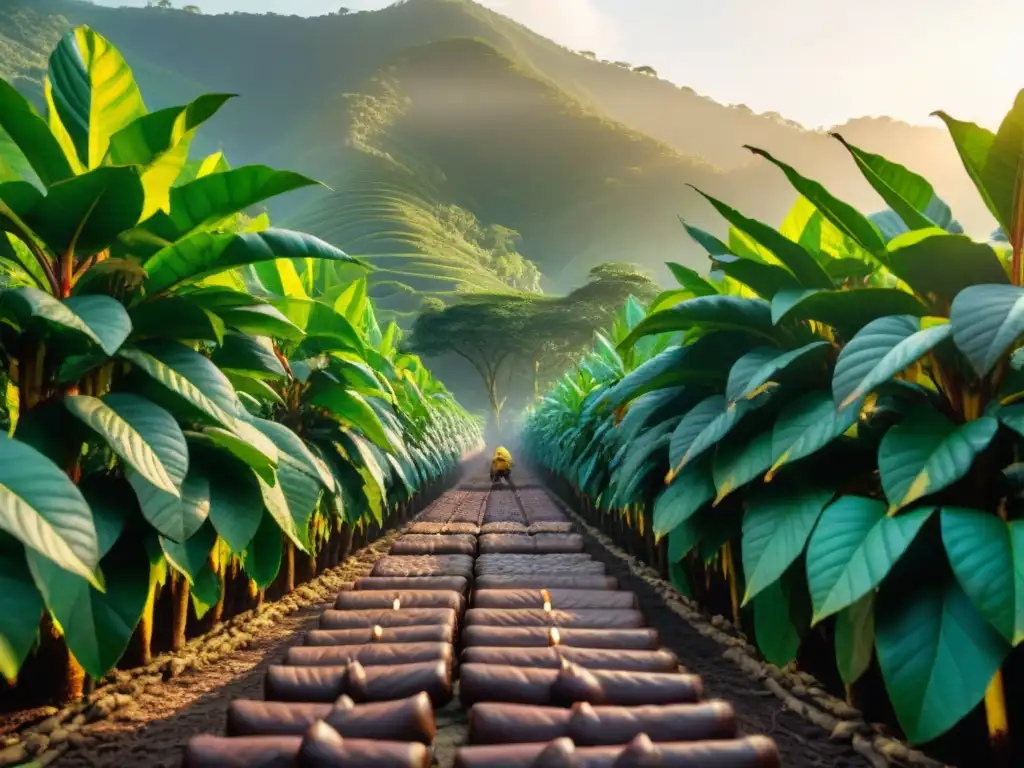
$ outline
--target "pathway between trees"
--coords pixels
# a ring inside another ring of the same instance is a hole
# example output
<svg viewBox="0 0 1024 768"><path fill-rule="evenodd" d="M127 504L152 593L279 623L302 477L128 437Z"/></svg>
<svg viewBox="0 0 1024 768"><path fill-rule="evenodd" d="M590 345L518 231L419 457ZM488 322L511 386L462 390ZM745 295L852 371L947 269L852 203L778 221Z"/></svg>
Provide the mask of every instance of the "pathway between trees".
<svg viewBox="0 0 1024 768"><path fill-rule="evenodd" d="M830 742L827 732L792 712L722 655L727 649L697 631L668 606L663 596L587 533L579 531L545 490L517 469L518 488L491 488L484 472L471 472L399 535L392 534L359 552L342 569L351 582L330 603L289 613L226 662L150 686L111 719L83 728L57 766L171 767L183 764L205 768L301 765L450 766L485 768L539 765L675 765L740 768L871 765L848 745Z"/></svg>

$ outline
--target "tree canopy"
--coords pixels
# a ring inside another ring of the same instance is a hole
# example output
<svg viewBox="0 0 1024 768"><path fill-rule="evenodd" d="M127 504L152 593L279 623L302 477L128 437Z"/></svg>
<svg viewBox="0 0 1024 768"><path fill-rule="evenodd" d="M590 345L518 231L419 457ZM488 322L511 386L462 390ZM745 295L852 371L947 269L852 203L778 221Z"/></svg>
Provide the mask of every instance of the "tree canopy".
<svg viewBox="0 0 1024 768"><path fill-rule="evenodd" d="M631 295L641 300L652 298L657 290L653 281L634 264L611 262L592 268L585 284L565 296L553 297L529 293L483 293L466 295L459 303L447 307L427 306L415 323L409 345L415 352L427 356L454 354L466 360L480 376L489 400L495 427L501 429L501 416L513 379L527 370L532 380L534 396L538 394L542 383L560 374L591 341L594 332L607 322L612 313Z"/></svg>

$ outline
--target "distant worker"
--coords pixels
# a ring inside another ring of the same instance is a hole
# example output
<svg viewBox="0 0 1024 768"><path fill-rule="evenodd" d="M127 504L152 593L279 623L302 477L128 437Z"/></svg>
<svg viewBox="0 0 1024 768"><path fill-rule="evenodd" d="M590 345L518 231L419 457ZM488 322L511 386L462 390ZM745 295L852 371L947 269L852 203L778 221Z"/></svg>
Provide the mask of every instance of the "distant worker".
<svg viewBox="0 0 1024 768"><path fill-rule="evenodd" d="M511 455L505 448L499 446L496 450L491 463L490 476L492 483L498 482L503 478L508 480L510 475L510 470L513 464Z"/></svg>

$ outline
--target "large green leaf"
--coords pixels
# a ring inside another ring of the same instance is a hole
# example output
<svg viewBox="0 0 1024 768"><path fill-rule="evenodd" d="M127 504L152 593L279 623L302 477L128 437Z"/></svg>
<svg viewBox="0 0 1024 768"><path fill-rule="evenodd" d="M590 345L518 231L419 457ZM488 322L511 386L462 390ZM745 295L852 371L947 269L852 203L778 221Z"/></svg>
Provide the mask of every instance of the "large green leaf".
<svg viewBox="0 0 1024 768"><path fill-rule="evenodd" d="M791 616L791 588L785 579L777 579L764 588L754 600L754 630L758 648L767 661L780 667L784 667L795 658L800 644L800 633Z"/></svg>
<svg viewBox="0 0 1024 768"><path fill-rule="evenodd" d="M226 376L232 384L239 396L247 395L261 402L268 402L278 405L284 405L284 399L266 382L258 378L244 374L230 371L225 371Z"/></svg>
<svg viewBox="0 0 1024 768"><path fill-rule="evenodd" d="M155 486L136 472L130 472L126 475L136 493L143 516L161 536L176 542L185 542L202 526L209 516L211 503L211 491L208 475L203 468L193 463L178 492L172 494Z"/></svg>
<svg viewBox="0 0 1024 768"><path fill-rule="evenodd" d="M230 429L243 409L231 384L217 366L200 354L177 342L152 341L121 349L117 355L136 366L175 401L179 402L220 426Z"/></svg>
<svg viewBox="0 0 1024 768"><path fill-rule="evenodd" d="M63 472L41 453L23 442L0 435L0 528L18 539L28 548L51 560L62 568L87 580L97 585L96 570L101 556L92 512L79 490Z"/></svg>
<svg viewBox="0 0 1024 768"><path fill-rule="evenodd" d="M330 370L348 385L352 390L363 394L393 402L393 389L385 379L383 384L380 376L370 365L363 361L337 355L330 362Z"/></svg>
<svg viewBox="0 0 1024 768"><path fill-rule="evenodd" d="M0 125L0 183L14 183L18 184L25 183L35 188L35 184L30 179L34 180L35 174L25 156L4 129ZM0 208L0 212L6 214L6 210ZM0 100L4 93L0 92Z"/></svg>
<svg viewBox="0 0 1024 768"><path fill-rule="evenodd" d="M171 565L185 576L191 585L195 586L201 579L203 572L207 567L210 554L216 544L217 534L212 525L207 523L203 525L191 536L186 541L178 542L161 537L160 542L166 556Z"/></svg>
<svg viewBox="0 0 1024 768"><path fill-rule="evenodd" d="M133 166L105 166L54 184L48 190L46 196L23 217L25 221L54 254L61 255L71 252L79 256L87 256L103 250L112 245L120 234L134 226L143 212L145 194L139 170Z"/></svg>
<svg viewBox="0 0 1024 768"><path fill-rule="evenodd" d="M824 510L808 544L807 559L807 579L814 610L812 622L816 623L852 604L876 588L888 574L898 559L903 554L934 510L930 508L913 510L893 517L887 516L885 503L876 500L855 496L842 496Z"/></svg>
<svg viewBox="0 0 1024 768"><path fill-rule="evenodd" d="M925 327L920 318L909 315L895 315L877 319L863 327L845 346L838 357L833 375L833 399L838 408L845 409L895 377L954 334L952 326L946 323Z"/></svg>
<svg viewBox="0 0 1024 768"><path fill-rule="evenodd" d="M258 336L269 336L276 339L291 341L300 341L304 335L303 331L274 307L266 304L239 308L220 310L217 313L226 325L240 332Z"/></svg>
<svg viewBox="0 0 1024 768"><path fill-rule="evenodd" d="M27 99L5 80L0 79L0 127L12 140L44 185L48 186L71 177L73 172L59 143L51 132L46 122Z"/></svg>
<svg viewBox="0 0 1024 768"><path fill-rule="evenodd" d="M742 529L743 572L746 580L746 590L743 600L744 605L779 579L801 554L823 510L835 494L834 489L805 484L774 483L760 487L748 499Z"/></svg>
<svg viewBox="0 0 1024 768"><path fill-rule="evenodd" d="M70 138L81 164L90 169L99 166L106 154L111 137L130 123L146 114L146 109L130 69L116 48L89 27L81 26L64 35L50 57L48 76L51 98L61 125Z"/></svg>
<svg viewBox="0 0 1024 768"><path fill-rule="evenodd" d="M687 291L691 293L695 296L709 296L718 294L719 292L716 286L705 278L700 276L696 271L690 268L674 262L668 262L667 265L678 283Z"/></svg>
<svg viewBox="0 0 1024 768"><path fill-rule="evenodd" d="M150 561L145 548L138 540L124 539L118 541L102 559L101 567L105 577L106 587L104 592L97 591L84 579L60 568L50 561L34 553L29 553L29 566L50 610L63 629L65 639L72 653L89 675L98 679L117 664L131 639L146 604L150 587Z"/></svg>
<svg viewBox="0 0 1024 768"><path fill-rule="evenodd" d="M774 347L757 347L736 360L729 372L724 394L729 402L740 400L747 389L747 385L763 367L779 357L784 351Z"/></svg>
<svg viewBox="0 0 1024 768"><path fill-rule="evenodd" d="M205 446L223 449L240 460L266 481L270 483L274 482L279 456L277 446L263 434L248 424L238 421L235 425L235 432L218 427L203 427L202 432L188 432L189 439Z"/></svg>
<svg viewBox="0 0 1024 768"><path fill-rule="evenodd" d="M823 290L810 290L797 292L781 291L775 294L771 304L772 321L777 324L785 320L815 320L835 328L849 338L869 323L881 317L896 314L905 314L921 317L928 314L928 308L914 295L900 289L866 287L851 289Z"/></svg>
<svg viewBox="0 0 1024 768"><path fill-rule="evenodd" d="M298 550L305 552L307 547L306 537L303 531L300 535L280 481L272 486L261 479L257 478L260 487L264 508L272 517L281 531Z"/></svg>
<svg viewBox="0 0 1024 768"><path fill-rule="evenodd" d="M209 522L233 553L239 553L249 546L261 524L263 516L263 499L259 482L256 475L236 462L220 460L210 463L216 470L207 472L210 494ZM280 535L277 542L280 548Z"/></svg>
<svg viewBox="0 0 1024 768"><path fill-rule="evenodd" d="M81 395L65 398L63 402L68 411L95 433L110 449L152 485L172 495L177 495L188 470L189 456L184 434L174 418L166 411L145 398L125 393L112 393L99 398Z"/></svg>
<svg viewBox="0 0 1024 768"><path fill-rule="evenodd" d="M251 165L230 170L209 174L175 188L170 193L170 213L160 213L145 223L145 227L163 239L172 242L194 231L215 227L229 217L286 192L320 183L296 173L276 170L260 165Z"/></svg>
<svg viewBox="0 0 1024 768"><path fill-rule="evenodd" d="M28 656L35 642L43 609L43 600L33 581L26 559L26 554L21 545L5 537L0 543L0 676L11 682L15 679L22 664Z"/></svg>
<svg viewBox="0 0 1024 768"><path fill-rule="evenodd" d="M802 176L792 167L778 160L766 151L750 146L746 146L750 151L766 159L781 169L795 189L810 202L837 228L872 254L878 255L885 252L885 244L876 227L854 207L833 196L824 186L817 182Z"/></svg>
<svg viewBox="0 0 1024 768"><path fill-rule="evenodd" d="M687 521L708 502L715 497L715 487L711 472L710 456L706 456L689 464L656 499L653 510L653 529L656 537L660 538Z"/></svg>
<svg viewBox="0 0 1024 768"><path fill-rule="evenodd" d="M725 412L729 404L728 400L721 395L711 395L700 402L689 410L674 430L670 445L670 463L672 467L678 466L694 441L703 431Z"/></svg>
<svg viewBox="0 0 1024 768"><path fill-rule="evenodd" d="M1024 170L1024 89L1018 93L1013 106L995 135L973 123L955 120L942 111L934 113L946 123L966 170L992 214L1007 233L1013 232L1015 224L1019 226L1021 217L1020 208L1022 192L1020 178Z"/></svg>
<svg viewBox="0 0 1024 768"><path fill-rule="evenodd" d="M286 378L288 374L275 352L272 341L263 337L256 337L238 333L228 333L224 338L223 343L219 349L215 350L211 357L212 362L225 372L230 371L266 379L279 379Z"/></svg>
<svg viewBox="0 0 1024 768"><path fill-rule="evenodd" d="M625 376L615 385L605 390L601 398L614 408L625 404L650 392L675 386L682 383L686 378L682 361L690 357L690 349L686 347L677 347L673 346L641 364Z"/></svg>
<svg viewBox="0 0 1024 768"><path fill-rule="evenodd" d="M809 289L827 289L832 287L832 280L810 253L797 243L786 238L773 228L761 222L747 217L718 200L698 190L733 227L753 239L757 244L771 252L797 279L802 287Z"/></svg>
<svg viewBox="0 0 1024 768"><path fill-rule="evenodd" d="M837 668L845 685L853 685L869 668L873 656L875 635L874 592L869 592L851 605L843 609L836 615L835 628L835 652Z"/></svg>
<svg viewBox="0 0 1024 768"><path fill-rule="evenodd" d="M691 517L678 525L668 533L668 561L673 564L678 563L692 551L698 545L702 529L700 522L695 516Z"/></svg>
<svg viewBox="0 0 1024 768"><path fill-rule="evenodd" d="M989 445L997 432L1000 423L994 418L985 416L958 426L936 411L922 407L916 407L907 413L899 423L888 430L879 445L878 464L882 486L889 501L891 511L896 511L921 498L945 489L966 475L973 464L975 457Z"/></svg>
<svg viewBox="0 0 1024 768"><path fill-rule="evenodd" d="M243 555L242 562L245 572L256 584L259 589L266 589L274 580L279 572L282 559L282 535L281 530L271 514L267 512L261 512L261 519L256 533L248 545Z"/></svg>
<svg viewBox="0 0 1024 768"><path fill-rule="evenodd" d="M952 213L946 204L936 195L932 186L927 180L897 163L888 160L880 155L869 153L849 143L840 135L833 133L833 137L840 141L851 155L867 181L889 206L912 231L938 226L944 228L952 222Z"/></svg>
<svg viewBox="0 0 1024 768"><path fill-rule="evenodd" d="M334 487L334 480L328 469L323 464L311 451L304 441L294 432L283 424L263 419L251 419L252 425L276 445L280 454L286 454L294 459L305 473L319 480L326 490L333 493Z"/></svg>
<svg viewBox="0 0 1024 768"><path fill-rule="evenodd" d="M158 211L170 212L172 186L180 174L187 160L191 141L197 129L215 114L233 96L222 94L209 94L200 97L188 105L168 108L142 116L121 129L111 137L106 160L112 165L136 165L144 167L142 181L145 192L145 205L140 220L145 220Z"/></svg>
<svg viewBox="0 0 1024 768"><path fill-rule="evenodd" d="M131 331L131 321L121 304L108 296L93 296L73 297L63 302L32 286L0 290L0 318L21 330L40 335L52 335L60 341L66 353L87 352L94 345L108 355L114 354Z"/></svg>
<svg viewBox="0 0 1024 768"><path fill-rule="evenodd" d="M305 550L310 552L310 543L308 537L308 529L309 523L319 503L323 487L319 479L307 473L301 463L287 454L281 454L278 467L278 481L287 502L289 512L295 524L295 531Z"/></svg>
<svg viewBox="0 0 1024 768"><path fill-rule="evenodd" d="M221 318L186 296L162 296L154 300L142 302L129 309L135 339L158 338L185 341L210 341L220 345L224 337L225 323Z"/></svg>
<svg viewBox="0 0 1024 768"><path fill-rule="evenodd" d="M387 486L383 469L374 452L373 446L357 434L347 430L342 432L340 441L357 471L363 479L364 483L363 488L370 510L378 524L382 523L383 507L383 499L386 498Z"/></svg>
<svg viewBox="0 0 1024 768"><path fill-rule="evenodd" d="M796 378L801 379L816 368L820 368L827 358L831 345L825 341L817 341L802 346L796 349L786 351L777 349L758 360L759 365L754 365L755 360L750 353L740 360L749 358L750 370L738 369L739 360L731 372L726 394L730 401L735 401L748 396L770 381L781 383L785 380ZM737 373L737 379L733 382L733 372ZM745 376L747 381L741 381Z"/></svg>
<svg viewBox="0 0 1024 768"><path fill-rule="evenodd" d="M323 389L315 394L311 401L311 405L325 407L332 415L359 430L377 445L385 450L392 450L392 446L385 431L380 419L364 398L356 392L347 390L340 386L332 386Z"/></svg>
<svg viewBox="0 0 1024 768"><path fill-rule="evenodd" d="M717 505L735 490L763 475L771 465L772 453L772 432L768 430L759 433L751 438L745 435L735 435L719 444L714 454L712 473L717 491L714 504Z"/></svg>
<svg viewBox="0 0 1024 768"><path fill-rule="evenodd" d="M707 330L721 330L748 333L770 343L775 341L769 304L761 299L751 299L715 294L691 299L673 307L651 314L635 327L626 339L619 345L619 349L628 349L644 336L688 330L697 327Z"/></svg>
<svg viewBox="0 0 1024 768"><path fill-rule="evenodd" d="M712 263L713 268L722 272L729 277L748 287L765 300L771 300L777 292L787 290L796 291L801 290L801 285L788 269L780 265L765 263L748 258L731 255L714 256Z"/></svg>
<svg viewBox="0 0 1024 768"><path fill-rule="evenodd" d="M944 507L941 512L942 536L949 562L961 587L981 614L1014 646L1024 640L1024 614L1017 610L1018 604L1024 603L1024 561L1018 561L1024 542L1024 525L1019 521L1008 523L993 514L967 508Z"/></svg>
<svg viewBox="0 0 1024 768"><path fill-rule="evenodd" d="M888 693L902 729L911 743L928 742L945 733L963 718L981 701L990 682L1009 651L1009 646L976 610L954 578L949 576L941 579L920 579L917 584L897 583L887 585L879 594L876 617L876 650Z"/></svg>
<svg viewBox="0 0 1024 768"><path fill-rule="evenodd" d="M774 425L772 440L772 465L766 476L766 481L771 480L773 475L785 465L812 455L843 435L856 422L860 408L848 408L838 413L828 392L815 391L789 403L782 409Z"/></svg>
<svg viewBox="0 0 1024 768"><path fill-rule="evenodd" d="M772 393L766 390L755 397L727 404L722 397L723 408L714 414L708 400L699 414L694 415L692 410L681 422L673 435L670 456L673 468L677 472L688 463L723 440L748 414L760 408L769 402ZM691 432L698 426L702 426L699 432L690 440ZM681 452L682 456L677 462L673 459ZM710 419L705 421L710 414Z"/></svg>
<svg viewBox="0 0 1024 768"><path fill-rule="evenodd" d="M960 291L972 285L987 284L1009 284L1009 279L996 253L988 244L975 242L965 235L954 234L934 228L910 232L894 238L888 245L888 266L893 273L929 302L938 302L936 314L945 314L949 305Z"/></svg>
<svg viewBox="0 0 1024 768"><path fill-rule="evenodd" d="M262 231L221 234L199 231L171 244L152 255L143 263L148 275L143 287L148 294L160 293L184 282L215 274L236 267L278 258L310 258L359 263L356 259L311 235L279 229L267 229Z"/></svg>
<svg viewBox="0 0 1024 768"><path fill-rule="evenodd" d="M1024 288L1010 285L973 285L960 292L953 301L950 313L950 323L953 329L954 342L980 377L990 373L1024 332Z"/></svg>
<svg viewBox="0 0 1024 768"><path fill-rule="evenodd" d="M323 302L311 299L276 298L271 301L277 309L308 336L324 338L316 344L322 345L329 343L335 345L332 349L351 350L362 356L368 351L359 332L345 317ZM292 356L295 360L311 355L302 353L302 345Z"/></svg>
<svg viewBox="0 0 1024 768"><path fill-rule="evenodd" d="M716 258L723 255L732 255L732 252L728 246L715 236L706 231L689 224L680 217L680 222L689 235L702 247L706 250L711 258ZM686 285L681 281L679 281L681 285ZM718 292L717 289L713 292Z"/></svg>

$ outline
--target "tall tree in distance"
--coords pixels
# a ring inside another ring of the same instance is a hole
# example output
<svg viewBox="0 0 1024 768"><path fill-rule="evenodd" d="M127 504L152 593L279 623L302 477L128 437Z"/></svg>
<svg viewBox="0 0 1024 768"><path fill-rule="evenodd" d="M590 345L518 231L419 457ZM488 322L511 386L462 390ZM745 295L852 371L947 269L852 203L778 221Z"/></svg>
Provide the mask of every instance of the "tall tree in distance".
<svg viewBox="0 0 1024 768"><path fill-rule="evenodd" d="M479 375L488 398L495 427L500 433L503 413L513 381L526 375L531 379L534 398L538 397L543 384L562 373L593 339L594 332L607 324L615 310L631 295L644 302L656 296L657 286L638 266L628 263L610 262L592 268L585 284L565 296L555 297L526 293L487 293L466 295L458 304L446 307L426 306L414 326L409 345L416 352L427 357L454 354L469 362Z"/></svg>
<svg viewBox="0 0 1024 768"><path fill-rule="evenodd" d="M501 431L501 413L507 398L499 384L508 364L519 351L535 297L531 294L470 294L458 304L441 309L427 308L416 321L410 341L411 348L423 356L437 356L452 353L466 360L480 376L490 404L495 427Z"/></svg>

